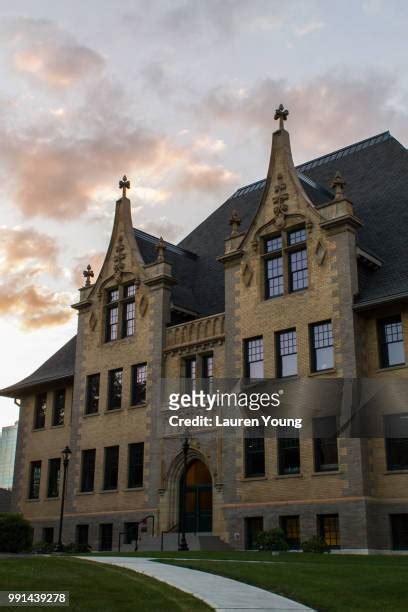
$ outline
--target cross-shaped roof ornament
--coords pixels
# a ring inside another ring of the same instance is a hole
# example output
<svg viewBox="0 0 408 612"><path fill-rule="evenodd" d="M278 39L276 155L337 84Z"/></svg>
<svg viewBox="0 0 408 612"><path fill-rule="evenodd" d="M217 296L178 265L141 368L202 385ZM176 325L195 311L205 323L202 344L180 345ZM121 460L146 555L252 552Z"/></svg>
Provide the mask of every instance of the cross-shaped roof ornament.
<svg viewBox="0 0 408 612"><path fill-rule="evenodd" d="M126 198L126 190L129 189L130 189L130 181L128 180L126 175L124 175L122 179L122 180L119 181L119 188L123 189L122 190L122 197Z"/></svg>
<svg viewBox="0 0 408 612"><path fill-rule="evenodd" d="M283 129L284 125L284 121L286 121L289 114L288 110L284 108L283 104L280 104L278 108L277 108L275 112L274 119L277 120L279 119L279 130Z"/></svg>
<svg viewBox="0 0 408 612"><path fill-rule="evenodd" d="M89 287L91 284L91 278L95 277L94 276L94 272L93 272L90 264L88 264L86 270L83 271L83 276L84 276L86 280L85 283L85 287Z"/></svg>

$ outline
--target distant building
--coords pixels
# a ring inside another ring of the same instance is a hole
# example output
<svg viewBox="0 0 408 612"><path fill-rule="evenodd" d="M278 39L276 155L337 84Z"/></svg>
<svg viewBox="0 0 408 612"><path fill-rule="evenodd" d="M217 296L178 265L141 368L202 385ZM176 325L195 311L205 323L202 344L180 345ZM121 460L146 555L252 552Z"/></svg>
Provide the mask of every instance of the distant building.
<svg viewBox="0 0 408 612"><path fill-rule="evenodd" d="M11 507L11 491L6 489L0 488L0 513L7 512L9 512Z"/></svg>
<svg viewBox="0 0 408 612"><path fill-rule="evenodd" d="M0 436L0 488L7 489L11 489L13 485L14 464L15 460L16 446L17 439L18 421L14 425L3 427Z"/></svg>

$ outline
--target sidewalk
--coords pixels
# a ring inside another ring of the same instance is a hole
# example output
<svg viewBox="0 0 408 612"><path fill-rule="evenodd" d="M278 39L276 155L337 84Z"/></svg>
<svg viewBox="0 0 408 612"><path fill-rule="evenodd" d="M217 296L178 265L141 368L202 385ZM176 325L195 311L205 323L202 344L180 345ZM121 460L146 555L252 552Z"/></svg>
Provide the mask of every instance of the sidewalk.
<svg viewBox="0 0 408 612"><path fill-rule="evenodd" d="M131 558L110 556L104 557L95 557L85 556L80 558L91 561L115 565L136 571L161 581L181 590L189 593L204 601L218 612L242 612L248 610L255 610L262 612L308 611L312 612L310 608L286 598L264 590L230 579L196 570L155 562L148 558L136 557Z"/></svg>

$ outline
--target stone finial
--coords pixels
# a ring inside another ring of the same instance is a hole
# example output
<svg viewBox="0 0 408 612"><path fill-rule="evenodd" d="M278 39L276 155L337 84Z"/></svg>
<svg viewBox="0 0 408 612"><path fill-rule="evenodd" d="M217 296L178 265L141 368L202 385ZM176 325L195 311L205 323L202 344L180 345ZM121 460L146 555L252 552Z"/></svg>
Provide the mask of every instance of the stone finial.
<svg viewBox="0 0 408 612"><path fill-rule="evenodd" d="M94 272L93 272L90 264L88 264L86 270L83 271L83 275L85 278L85 287L89 287L91 284L91 278L95 277L94 276Z"/></svg>
<svg viewBox="0 0 408 612"><path fill-rule="evenodd" d="M343 199L344 197L344 188L346 184L345 180L344 179L339 171L337 171L331 183L331 188L335 188L335 199Z"/></svg>
<svg viewBox="0 0 408 612"><path fill-rule="evenodd" d="M129 189L130 189L130 179L129 181L126 175L124 175L122 179L122 180L119 181L119 188L122 189L122 197L125 198L126 198L126 190Z"/></svg>
<svg viewBox="0 0 408 612"><path fill-rule="evenodd" d="M277 120L279 119L279 130L282 130L284 127L284 121L286 121L289 114L288 110L284 108L283 104L280 104L278 108L275 111L274 119Z"/></svg>
<svg viewBox="0 0 408 612"><path fill-rule="evenodd" d="M229 223L231 226L231 236L236 236L239 232L239 228L241 224L241 219L237 210L233 210Z"/></svg>
<svg viewBox="0 0 408 612"><path fill-rule="evenodd" d="M156 245L157 256L156 263L163 263L164 261L164 253L166 248L164 240L162 236L161 236L157 244Z"/></svg>

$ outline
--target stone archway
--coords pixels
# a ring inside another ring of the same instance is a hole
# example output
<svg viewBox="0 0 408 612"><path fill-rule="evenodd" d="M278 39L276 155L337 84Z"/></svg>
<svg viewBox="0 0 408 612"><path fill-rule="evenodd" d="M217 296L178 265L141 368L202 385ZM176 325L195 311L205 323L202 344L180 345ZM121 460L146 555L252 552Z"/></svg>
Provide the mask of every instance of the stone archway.
<svg viewBox="0 0 408 612"><path fill-rule="evenodd" d="M180 522L184 516L185 531L194 533L211 532L212 528L213 498L213 489L212 478L209 470L205 463L199 459L194 459L188 464L186 475L182 474L180 480L179 509Z"/></svg>

